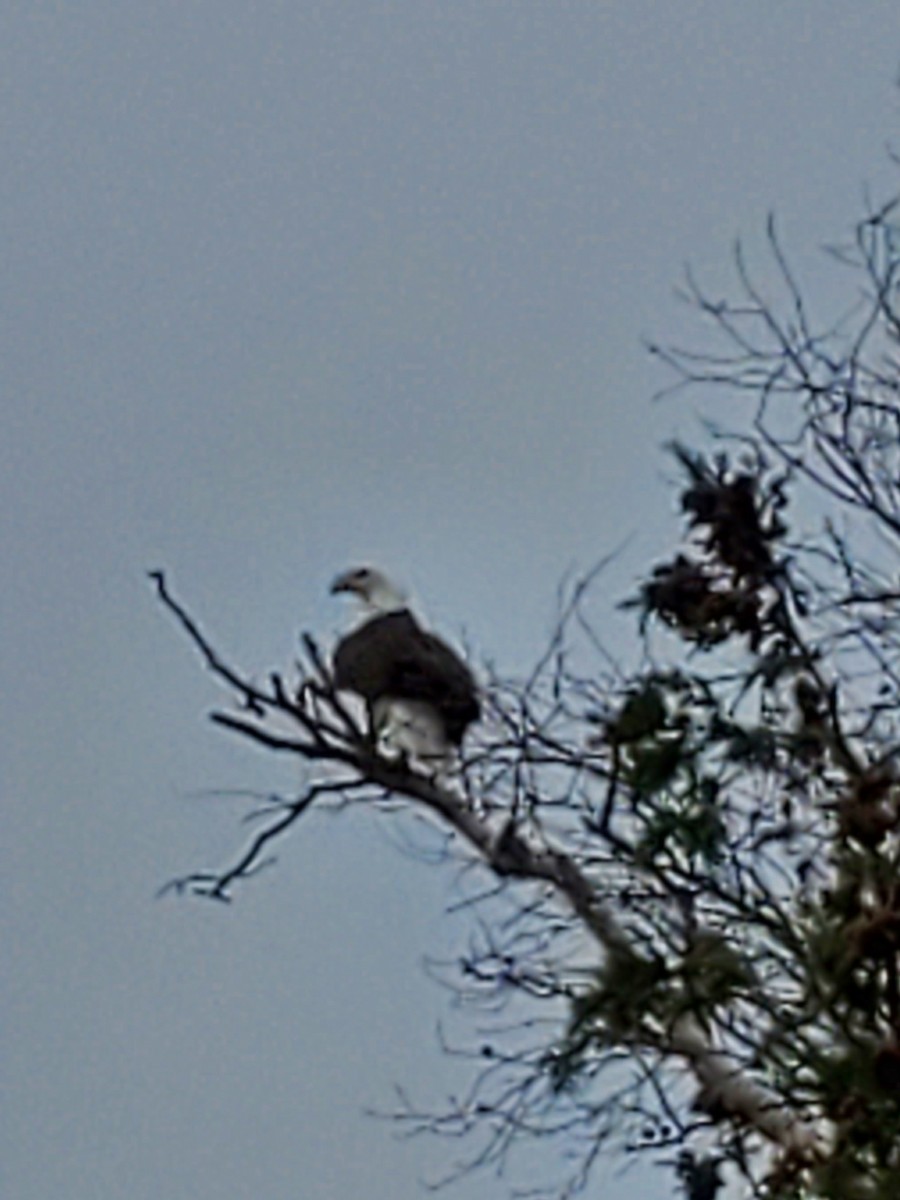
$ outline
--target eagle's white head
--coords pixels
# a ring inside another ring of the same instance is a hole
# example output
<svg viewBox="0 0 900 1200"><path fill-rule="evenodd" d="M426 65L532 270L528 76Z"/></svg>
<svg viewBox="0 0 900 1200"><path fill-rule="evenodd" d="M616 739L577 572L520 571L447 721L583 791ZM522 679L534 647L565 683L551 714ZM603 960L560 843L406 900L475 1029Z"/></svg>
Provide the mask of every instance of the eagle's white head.
<svg viewBox="0 0 900 1200"><path fill-rule="evenodd" d="M330 590L332 594L346 593L357 597L366 611L380 613L390 612L406 607L406 597L402 590L397 586L379 569L367 565L350 569L337 576L332 583Z"/></svg>

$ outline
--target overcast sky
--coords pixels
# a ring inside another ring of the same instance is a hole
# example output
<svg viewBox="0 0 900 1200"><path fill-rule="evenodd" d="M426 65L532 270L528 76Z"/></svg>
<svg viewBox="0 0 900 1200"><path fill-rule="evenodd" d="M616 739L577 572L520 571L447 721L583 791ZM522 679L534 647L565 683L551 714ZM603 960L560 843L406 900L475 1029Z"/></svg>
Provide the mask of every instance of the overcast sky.
<svg viewBox="0 0 900 1200"><path fill-rule="evenodd" d="M422 955L454 946L465 925L443 916L452 881L401 854L386 824L359 814L304 822L271 870L228 907L153 896L171 875L224 861L242 843L244 802L201 796L204 789L285 787L286 769L208 726L214 686L150 595L143 571L162 565L222 648L251 672L290 663L301 627L331 638L343 618L326 589L335 571L361 559L382 563L410 585L432 620L508 672L532 663L549 633L558 579L631 539L608 583L610 609L673 528L662 441L695 428L690 406L650 401L663 380L640 339L678 337L690 324L672 295L686 261L723 286L735 235L757 247L770 209L826 317L848 306L840 274L817 256L862 214L865 186L882 199L896 183L885 149L897 136L900 17L895 1L794 3L406 0L387 3L34 1L6 6L0 25L2 268L3 788L5 808L3 1029L8 1090L2 1193L17 1200L413 1200L452 1162L460 1146L401 1141L363 1109L390 1105L395 1082L434 1105L463 1078L439 1054L434 1031L447 997L422 976ZM608 1173L603 1196L669 1200L672 1179L641 1168L622 1180ZM451 1196L501 1200L515 1179L466 1180Z"/></svg>

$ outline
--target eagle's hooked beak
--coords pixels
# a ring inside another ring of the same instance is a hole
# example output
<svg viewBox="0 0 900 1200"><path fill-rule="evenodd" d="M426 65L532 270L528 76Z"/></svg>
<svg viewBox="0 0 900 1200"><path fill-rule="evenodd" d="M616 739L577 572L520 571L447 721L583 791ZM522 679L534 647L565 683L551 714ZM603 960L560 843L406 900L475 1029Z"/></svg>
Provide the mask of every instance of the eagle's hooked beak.
<svg viewBox="0 0 900 1200"><path fill-rule="evenodd" d="M344 593L349 593L357 595L362 594L358 579L356 578L357 572L353 571L342 573L335 578L332 583L329 590L332 595Z"/></svg>

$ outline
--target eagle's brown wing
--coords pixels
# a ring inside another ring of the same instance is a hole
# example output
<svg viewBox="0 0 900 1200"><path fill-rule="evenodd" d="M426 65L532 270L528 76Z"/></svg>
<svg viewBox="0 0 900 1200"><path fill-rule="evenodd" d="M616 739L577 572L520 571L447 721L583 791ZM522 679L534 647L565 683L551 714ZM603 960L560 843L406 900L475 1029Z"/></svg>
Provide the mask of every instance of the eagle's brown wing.
<svg viewBox="0 0 900 1200"><path fill-rule="evenodd" d="M414 700L433 706L443 720L448 741L459 744L468 725L480 717L480 708L475 681L468 667L442 639L422 629L406 609L373 618L342 640L336 649L333 662L335 686L353 691L372 703L381 697Z"/></svg>

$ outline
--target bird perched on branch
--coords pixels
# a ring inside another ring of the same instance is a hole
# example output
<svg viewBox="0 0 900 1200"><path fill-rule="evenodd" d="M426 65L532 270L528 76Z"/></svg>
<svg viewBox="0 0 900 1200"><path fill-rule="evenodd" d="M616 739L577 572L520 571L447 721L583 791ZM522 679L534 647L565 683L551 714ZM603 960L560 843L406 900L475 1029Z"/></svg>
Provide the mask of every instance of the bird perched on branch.
<svg viewBox="0 0 900 1200"><path fill-rule="evenodd" d="M331 593L353 595L361 605L361 622L337 643L333 658L334 687L357 694L366 704L371 736L377 745L396 754L404 754L434 771L445 769L460 746L467 728L481 716L476 682L466 663L446 642L423 628L408 607L404 593L377 568L365 566L345 571L331 584Z"/></svg>

